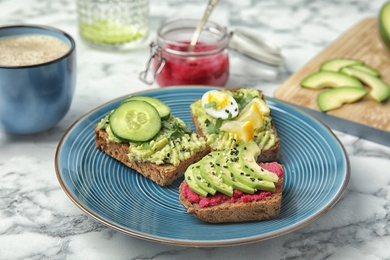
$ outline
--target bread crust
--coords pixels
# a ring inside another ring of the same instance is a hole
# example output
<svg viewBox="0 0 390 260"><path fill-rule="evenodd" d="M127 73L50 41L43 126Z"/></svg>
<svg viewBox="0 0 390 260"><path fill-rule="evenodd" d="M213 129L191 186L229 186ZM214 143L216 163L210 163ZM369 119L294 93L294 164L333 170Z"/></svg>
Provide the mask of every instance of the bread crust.
<svg viewBox="0 0 390 260"><path fill-rule="evenodd" d="M204 208L200 208L199 204L190 202L190 201L182 195L182 188L185 181L182 182L180 186L180 195L179 197L180 201L187 210L187 213L191 214L203 221L211 223L230 223L239 222L258 221L277 218L279 215L281 207L283 178L282 176L276 184L276 190L271 196L259 201L229 203L228 201L217 206L212 206Z"/></svg>
<svg viewBox="0 0 390 260"><path fill-rule="evenodd" d="M149 162L143 162L131 161L128 156L129 147L129 143L123 142L124 143L107 142L108 134L104 129L99 129L96 125L95 130L95 134L96 146L105 153L115 159L119 161L128 167L135 170L147 178L151 179L153 181L162 186L170 185L174 181L179 178L183 175L188 166L198 161L211 151L208 146L203 150L198 152L188 159L181 162L177 167L171 164L167 164L159 165Z"/></svg>
<svg viewBox="0 0 390 260"><path fill-rule="evenodd" d="M258 162L268 162L277 160L279 158L280 150L280 142L273 120L271 122L271 126L278 140L273 146L267 149L262 149L261 153L257 159ZM192 113L192 109L191 111L191 117L198 135L206 138L206 136L196 115ZM259 94L263 97L262 91L258 90ZM231 91L236 91L239 89L228 89Z"/></svg>

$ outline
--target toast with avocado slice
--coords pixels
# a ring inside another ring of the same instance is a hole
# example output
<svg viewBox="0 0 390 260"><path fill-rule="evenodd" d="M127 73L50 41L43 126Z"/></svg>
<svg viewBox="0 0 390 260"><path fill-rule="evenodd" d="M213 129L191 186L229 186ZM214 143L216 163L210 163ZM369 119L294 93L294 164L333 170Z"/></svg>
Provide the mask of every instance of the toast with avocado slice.
<svg viewBox="0 0 390 260"><path fill-rule="evenodd" d="M124 100L121 104L102 119L95 127L95 139L97 148L98 148L108 155L162 186L168 185L177 179L181 177L189 165L198 161L211 151L204 138L191 131L190 127L185 124L182 120L170 114L170 108L159 100L149 97L135 96Z"/></svg>
<svg viewBox="0 0 390 260"><path fill-rule="evenodd" d="M274 123L270 114L270 109L266 103L262 91L255 89L241 88L239 89L232 89L216 90L205 93L202 98L195 101L190 105L192 120L199 135L205 137L212 151L219 151L235 147L237 144L254 140L259 146L261 153L257 159L258 162L274 161L279 158L280 148L280 141ZM232 117L234 109L238 109L238 114L234 117Z"/></svg>
<svg viewBox="0 0 390 260"><path fill-rule="evenodd" d="M279 216L281 205L284 173L283 166L277 162L273 162L257 164L254 159L259 155L260 150L254 140L249 142L240 144L238 147L222 151L214 151L210 153L197 163L190 166L184 174L184 180L180 186L180 194L179 199L189 214L191 214L205 222L214 223L257 221L275 218Z"/></svg>

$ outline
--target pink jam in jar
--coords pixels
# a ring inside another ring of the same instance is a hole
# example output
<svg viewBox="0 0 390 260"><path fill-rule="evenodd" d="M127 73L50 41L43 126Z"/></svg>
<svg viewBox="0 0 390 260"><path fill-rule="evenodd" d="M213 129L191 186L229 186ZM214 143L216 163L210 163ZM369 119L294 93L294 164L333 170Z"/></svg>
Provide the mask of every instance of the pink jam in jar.
<svg viewBox="0 0 390 260"><path fill-rule="evenodd" d="M158 31L157 41L152 63L155 79L158 85L162 87L180 85L199 85L224 86L228 80L229 76L229 64L228 47L229 37L226 28L210 21L206 23L195 46L191 46L190 42L198 22L197 20L183 19L165 23Z"/></svg>

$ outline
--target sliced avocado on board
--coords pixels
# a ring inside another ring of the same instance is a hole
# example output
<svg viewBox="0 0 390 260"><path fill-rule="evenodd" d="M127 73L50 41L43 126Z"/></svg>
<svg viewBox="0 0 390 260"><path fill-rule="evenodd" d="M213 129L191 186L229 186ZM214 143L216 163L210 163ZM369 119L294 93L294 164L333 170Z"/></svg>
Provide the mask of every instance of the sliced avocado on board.
<svg viewBox="0 0 390 260"><path fill-rule="evenodd" d="M389 49L390 49L390 2L388 2L383 5L379 14L378 21L379 33L382 40L385 46Z"/></svg>
<svg viewBox="0 0 390 260"><path fill-rule="evenodd" d="M353 77L336 72L321 71L312 74L308 76L301 81L301 86L305 88L316 89L321 89L327 87L359 87L364 88L360 81Z"/></svg>
<svg viewBox="0 0 390 260"><path fill-rule="evenodd" d="M342 68L347 66L356 65L360 65L364 64L364 62L359 60L347 58L333 58L335 59L331 59L325 62L320 65L320 71L324 71L337 72Z"/></svg>
<svg viewBox="0 0 390 260"><path fill-rule="evenodd" d="M352 103L357 101L363 98L368 92L363 88L340 87L341 88L335 88L326 90L320 93L317 98L317 102L319 107L321 111L325 112L339 108L344 104L348 103Z"/></svg>
<svg viewBox="0 0 390 260"><path fill-rule="evenodd" d="M390 87L382 80L363 71L352 68L346 67L340 70L340 72L350 76L352 76L358 79L370 88L369 94L374 100L378 102L382 102L389 98L390 94Z"/></svg>
<svg viewBox="0 0 390 260"><path fill-rule="evenodd" d="M375 77L380 77L381 75L379 71L367 65L361 64L357 65L346 66L347 68L351 68L363 71L369 74L370 74Z"/></svg>
<svg viewBox="0 0 390 260"><path fill-rule="evenodd" d="M373 100L379 103L386 101L390 96L390 86L380 78L381 76L379 71L359 60L348 58L335 58L324 62L320 66L320 71L312 74L308 76L301 81L301 87L319 90L327 87L332 88L359 88L365 91L364 86L369 88L369 94ZM350 92L343 89L342 91L326 91L321 97L317 96L317 103L321 111L326 112L340 107L342 104L347 103L355 102L365 96L364 91L360 91L360 94L357 94L358 91L354 90ZM390 32L390 1L386 8L389 32ZM340 93L344 93L346 95L354 95L341 98ZM332 100L331 97L335 97L339 97L335 100ZM330 104L324 104L324 102L330 102ZM358 98L359 95L363 97Z"/></svg>

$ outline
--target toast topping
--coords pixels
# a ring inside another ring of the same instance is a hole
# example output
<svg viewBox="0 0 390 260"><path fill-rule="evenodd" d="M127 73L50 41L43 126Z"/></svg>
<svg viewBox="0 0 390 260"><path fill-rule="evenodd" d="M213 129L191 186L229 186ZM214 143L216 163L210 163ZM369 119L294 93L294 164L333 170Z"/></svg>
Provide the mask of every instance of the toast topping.
<svg viewBox="0 0 390 260"><path fill-rule="evenodd" d="M147 143L131 143L128 156L130 160L133 160L141 162L153 162L157 164L164 164L168 163L176 166L180 164L180 162L189 158L199 151L206 149L206 142L204 138L198 136L188 128L188 129L183 121L175 117L170 117L168 120L164 121L163 126L158 135L154 139ZM182 129L187 129L186 131Z"/></svg>
<svg viewBox="0 0 390 260"><path fill-rule="evenodd" d="M191 104L191 112L197 119L199 126L206 138L209 146L214 150L220 151L233 148L238 144L252 140L256 142L261 150L268 149L276 144L278 140L277 136L272 126L272 120L270 116L270 110L257 89L240 89L236 91L222 90L217 92L223 93L223 95L229 95L234 99L238 106L239 110L239 114L234 119L232 116L227 118L219 117L215 118L215 114L211 115L202 105L202 100L198 100Z"/></svg>
<svg viewBox="0 0 390 260"><path fill-rule="evenodd" d="M254 201L259 201L267 199L271 197L273 193L269 191L258 190L251 194L250 193L246 193L235 188L232 196L228 196L225 194L218 192L214 194L210 194L206 197L198 194L192 190L189 183L185 182L182 187L181 191L184 197L190 202L199 204L199 208L204 208L213 206L217 206L224 203L248 203ZM279 178L283 178L283 169L278 163L274 162L272 163L260 164L261 167L271 172L274 172Z"/></svg>
<svg viewBox="0 0 390 260"><path fill-rule="evenodd" d="M138 109L136 112L143 115L146 110L139 109L142 108L149 108L157 103L150 100L144 101L129 99L126 100L102 120L98 125L98 129L104 129L108 135L107 142L123 143L124 142L129 143L129 147L128 156L130 161L135 161L140 163L149 162L159 165L170 164L177 166L182 162L194 156L197 152L205 150L207 146L205 138L199 136L187 125L180 119L168 114L171 112L161 113L161 104L159 105L160 109L157 111L153 107L150 109L154 114L153 120L148 120L149 126L142 129L134 129L135 123L144 122L140 119L133 116L135 110ZM115 113L122 112L117 109L130 107L132 108L128 110L121 109L125 111L114 118ZM155 129L154 125L156 116L161 121ZM113 123L116 128L121 130L121 134L118 134L118 131L114 132ZM148 131L153 130L153 133L149 135ZM125 134L127 138L122 138ZM167 111L165 108L162 112ZM148 138L142 139L146 136Z"/></svg>
<svg viewBox="0 0 390 260"><path fill-rule="evenodd" d="M202 97L202 106L205 110L207 114L215 118L220 118L224 119L233 118L237 116L239 111L238 105L235 99L230 95L224 92L216 90L212 90L205 93Z"/></svg>
<svg viewBox="0 0 390 260"><path fill-rule="evenodd" d="M212 152L206 156L200 161L188 168L184 174L186 182L191 190L201 196L205 197L209 194L214 195L216 190L217 191L231 197L234 195L234 189L253 194L259 190L275 192L275 182L278 182L279 178L276 174L265 169L256 163L256 157L261 153L255 141L247 142L242 144L236 148L223 151L216 151ZM213 192L209 192L211 187Z"/></svg>

